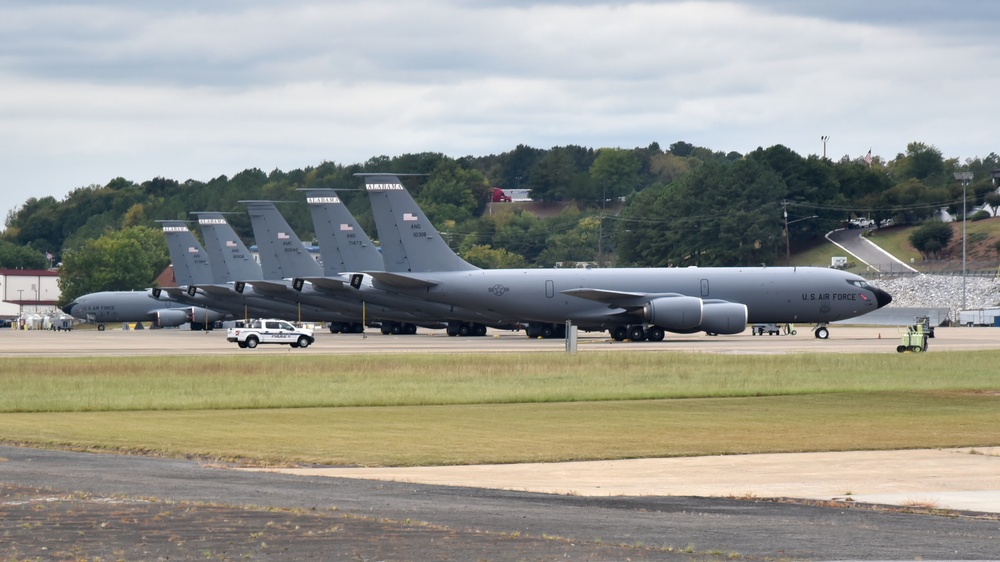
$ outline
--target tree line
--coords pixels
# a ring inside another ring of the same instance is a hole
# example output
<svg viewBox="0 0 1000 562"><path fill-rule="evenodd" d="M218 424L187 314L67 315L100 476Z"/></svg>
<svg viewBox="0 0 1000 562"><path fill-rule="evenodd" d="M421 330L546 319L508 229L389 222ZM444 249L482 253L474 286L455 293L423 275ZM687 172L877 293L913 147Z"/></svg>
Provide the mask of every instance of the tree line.
<svg viewBox="0 0 1000 562"><path fill-rule="evenodd" d="M291 171L250 169L206 181L154 178L140 184L118 177L105 184L76 188L60 201L52 197L32 198L6 216L6 230L0 238L0 267L44 268L50 260L61 262L65 299L94 290L138 289L146 287L169 261L156 219L189 219L189 212L210 210L232 213L227 218L241 236L252 240L252 229L241 200L258 199L298 202L279 207L303 241L314 236L301 188L334 188L373 238L378 238L359 172L407 172L404 182L437 228L467 260L483 267L552 267L558 263L581 262L623 266L734 266L784 263L786 248L800 249L821 241L825 233L852 218L892 219L898 224L920 224L941 208L960 213L963 187L952 175L964 169L974 173L965 204L1000 203L991 175L1000 160L996 154L964 160L947 159L933 146L914 141L892 159L844 157L836 161L812 155L804 157L781 145L758 149L747 154L717 152L678 141L664 150L657 143L630 149L565 146L542 149L521 145L499 155L453 158L435 152L374 157L363 163L346 165L330 162ZM529 190L534 205L489 204L492 187ZM536 214L538 207L561 212Z"/></svg>

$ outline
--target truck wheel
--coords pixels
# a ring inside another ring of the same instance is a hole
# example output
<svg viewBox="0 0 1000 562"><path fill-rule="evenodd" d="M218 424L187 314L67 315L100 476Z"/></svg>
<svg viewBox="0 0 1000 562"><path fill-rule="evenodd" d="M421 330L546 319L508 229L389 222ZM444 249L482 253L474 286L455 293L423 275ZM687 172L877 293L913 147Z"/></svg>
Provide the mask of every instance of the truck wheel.
<svg viewBox="0 0 1000 562"><path fill-rule="evenodd" d="M238 347L241 348L246 348L247 346L248 345L244 342L237 342Z"/></svg>
<svg viewBox="0 0 1000 562"><path fill-rule="evenodd" d="M247 337L245 343L246 347L251 349L256 348L259 342L258 338L252 335Z"/></svg>
<svg viewBox="0 0 1000 562"><path fill-rule="evenodd" d="M310 345L310 341L308 337L304 336L300 336L297 342L299 348L305 348Z"/></svg>

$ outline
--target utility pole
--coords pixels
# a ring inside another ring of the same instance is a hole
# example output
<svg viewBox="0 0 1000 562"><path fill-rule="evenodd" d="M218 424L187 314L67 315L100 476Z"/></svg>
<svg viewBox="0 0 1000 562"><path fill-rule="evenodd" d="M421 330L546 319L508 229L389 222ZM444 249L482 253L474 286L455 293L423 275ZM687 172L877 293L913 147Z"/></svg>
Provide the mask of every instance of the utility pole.
<svg viewBox="0 0 1000 562"><path fill-rule="evenodd" d="M962 234L962 270L963 288L962 309L966 309L967 281L966 252L966 238L967 188L968 184L973 178L973 173L968 171L963 172L958 172L954 173L954 177L962 183L963 189L963 194L962 209L963 213Z"/></svg>

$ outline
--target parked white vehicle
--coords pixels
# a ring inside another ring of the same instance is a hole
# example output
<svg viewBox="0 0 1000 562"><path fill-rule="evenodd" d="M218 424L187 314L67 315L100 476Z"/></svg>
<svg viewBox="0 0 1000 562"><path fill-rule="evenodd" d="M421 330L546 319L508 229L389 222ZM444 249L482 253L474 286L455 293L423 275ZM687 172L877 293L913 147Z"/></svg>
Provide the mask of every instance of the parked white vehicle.
<svg viewBox="0 0 1000 562"><path fill-rule="evenodd" d="M236 343L241 348L254 348L261 344L285 344L295 348L305 348L315 342L314 333L312 329L296 327L288 321L273 319L263 319L248 321L245 326L229 328L227 332L227 341Z"/></svg>

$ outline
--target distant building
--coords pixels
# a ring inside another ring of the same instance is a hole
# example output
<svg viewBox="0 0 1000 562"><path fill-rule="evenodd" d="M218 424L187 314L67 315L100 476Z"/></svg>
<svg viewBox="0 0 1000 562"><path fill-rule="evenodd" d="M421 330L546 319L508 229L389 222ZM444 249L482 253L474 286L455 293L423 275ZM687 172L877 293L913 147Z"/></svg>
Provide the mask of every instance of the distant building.
<svg viewBox="0 0 1000 562"><path fill-rule="evenodd" d="M0 317L11 318L17 316L22 312L43 314L54 310L61 294L57 281L59 276L55 270L0 269Z"/></svg>

